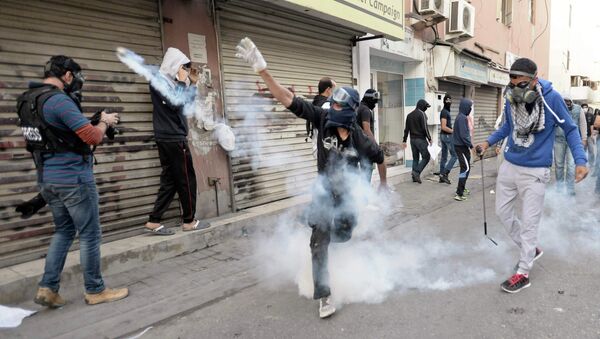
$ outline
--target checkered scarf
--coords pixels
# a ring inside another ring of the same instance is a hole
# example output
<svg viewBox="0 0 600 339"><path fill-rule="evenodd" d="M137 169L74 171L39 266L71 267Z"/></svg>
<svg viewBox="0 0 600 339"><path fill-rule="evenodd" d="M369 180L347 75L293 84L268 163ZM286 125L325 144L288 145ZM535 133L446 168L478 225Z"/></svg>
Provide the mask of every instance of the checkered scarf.
<svg viewBox="0 0 600 339"><path fill-rule="evenodd" d="M542 91L541 87L538 83L536 86L536 90L539 94L531 113L526 109L525 103L515 104L510 103L514 123L517 134L523 136L543 131L545 127L545 114L542 99Z"/></svg>

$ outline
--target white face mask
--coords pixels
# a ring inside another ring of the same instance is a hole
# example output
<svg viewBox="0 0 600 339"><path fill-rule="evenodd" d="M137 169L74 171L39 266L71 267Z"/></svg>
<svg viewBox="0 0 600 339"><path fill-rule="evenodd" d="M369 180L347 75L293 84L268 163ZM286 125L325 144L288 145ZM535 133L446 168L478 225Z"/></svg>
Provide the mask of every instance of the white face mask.
<svg viewBox="0 0 600 339"><path fill-rule="evenodd" d="M180 82L184 82L186 86L190 86L191 82L189 78L189 74L186 70L186 75L184 80L180 79L179 77L179 73L176 74L176 79Z"/></svg>

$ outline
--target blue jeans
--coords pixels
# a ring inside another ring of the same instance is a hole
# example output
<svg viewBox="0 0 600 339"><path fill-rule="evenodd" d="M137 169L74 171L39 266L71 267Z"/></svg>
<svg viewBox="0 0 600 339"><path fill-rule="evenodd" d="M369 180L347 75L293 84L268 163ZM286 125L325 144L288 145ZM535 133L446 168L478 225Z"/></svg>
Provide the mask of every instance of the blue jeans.
<svg viewBox="0 0 600 339"><path fill-rule="evenodd" d="M60 278L69 249L77 233L79 233L80 257L81 269L83 273L86 293L98 293L103 291L105 287L101 274L100 250L101 238L101 232L99 218L98 195L95 183L91 182L74 185L67 185L44 183L39 184L41 194L47 202L52 212L55 226L55 233L52 239L46 258L44 274L38 286L49 288L57 293L60 287Z"/></svg>
<svg viewBox="0 0 600 339"><path fill-rule="evenodd" d="M566 182L567 191L570 193L575 192L575 163L568 145L566 142L556 141L554 145L554 155L557 187L561 190L565 183Z"/></svg>
<svg viewBox="0 0 600 339"><path fill-rule="evenodd" d="M452 140L452 135L446 134L440 134L441 148L440 170L440 174L448 174L454 166L457 160L457 156L455 150ZM450 154L450 159L447 163L447 157L448 151Z"/></svg>

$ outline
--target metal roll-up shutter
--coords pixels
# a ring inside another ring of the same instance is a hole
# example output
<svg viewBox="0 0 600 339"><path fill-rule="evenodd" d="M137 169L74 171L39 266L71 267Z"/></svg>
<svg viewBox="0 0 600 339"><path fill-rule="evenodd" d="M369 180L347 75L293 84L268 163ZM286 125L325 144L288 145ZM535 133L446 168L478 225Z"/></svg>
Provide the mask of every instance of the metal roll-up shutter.
<svg viewBox="0 0 600 339"><path fill-rule="evenodd" d="M74 1L62 0L42 1L2 0L0 16L0 260L0 267L38 258L44 254L53 232L52 216L47 206L31 219L23 220L14 211L14 205L37 194L36 175L30 155L24 148L23 136L16 126L17 118L15 110L17 96L26 90L28 81L42 79L44 65L52 55L62 54L72 57L82 66L86 80L83 90L84 98L83 105L86 116L102 108L121 113L121 132L114 142L106 142L97 148L95 153L98 163L94 169L100 197L100 217L104 242L140 233L143 225L152 209L158 186L161 167L152 137L151 105L147 82L118 61L114 52L117 46L127 47L142 55L148 63L159 63L162 56L162 49L158 2L154 0L133 0L129 1L99 0ZM177 213L175 203L166 216L171 217Z"/></svg>
<svg viewBox="0 0 600 339"><path fill-rule="evenodd" d="M464 97L465 93L465 86L463 85L445 81L439 80L439 91L446 92L444 93L448 94L452 97L453 103L453 109L456 105L456 114L458 111L458 106L460 99Z"/></svg>
<svg viewBox="0 0 600 339"><path fill-rule="evenodd" d="M225 98L225 108L228 120L236 132L238 152L233 152L231 162L233 176L236 208L241 209L282 199L305 192L310 186L316 175L316 161L312 155L312 143L306 141L306 121L296 117L284 107L273 99L263 83L250 67L235 57L235 47L242 37L251 37L267 61L271 73L284 86L293 88L295 94L311 100L318 93L317 84L324 75L333 78L339 86L350 86L352 82L352 38L360 33L266 3L255 1L221 1L217 3Z"/></svg>
<svg viewBox="0 0 600 339"><path fill-rule="evenodd" d="M486 140L489 135L494 131L494 126L499 113L498 110L499 90L498 88L484 85L475 89L474 104L475 119L474 130L474 144L480 143Z"/></svg>
<svg viewBox="0 0 600 339"><path fill-rule="evenodd" d="M460 84L439 80L439 91L445 92L445 93L450 95L452 99L451 113L452 117L453 124L458 114L458 110L461 98L463 98L465 94L465 86ZM438 125L438 134L441 130L441 125Z"/></svg>

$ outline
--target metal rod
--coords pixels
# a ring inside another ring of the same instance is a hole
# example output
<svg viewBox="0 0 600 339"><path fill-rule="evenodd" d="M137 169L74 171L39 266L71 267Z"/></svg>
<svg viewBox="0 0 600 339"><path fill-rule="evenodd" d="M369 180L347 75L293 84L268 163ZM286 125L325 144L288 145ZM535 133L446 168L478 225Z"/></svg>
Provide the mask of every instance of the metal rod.
<svg viewBox="0 0 600 339"><path fill-rule="evenodd" d="M482 190L483 211L484 221L484 236L494 244L498 247L498 243L488 236L487 231L487 217L486 210L485 193L486 187L485 189L484 174L483 157L483 153L480 153L481 172Z"/></svg>

